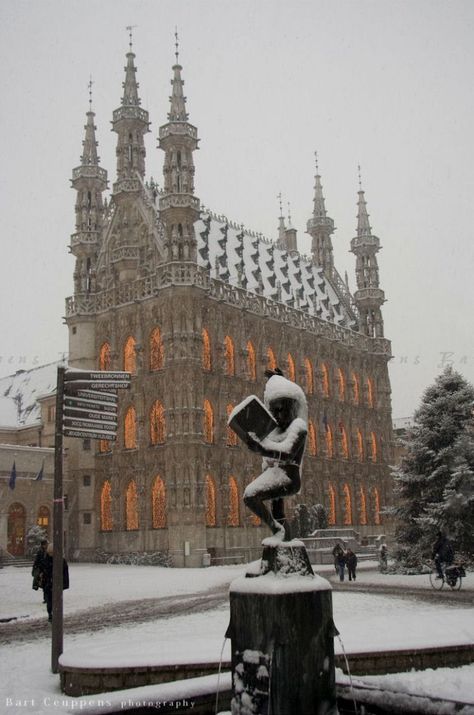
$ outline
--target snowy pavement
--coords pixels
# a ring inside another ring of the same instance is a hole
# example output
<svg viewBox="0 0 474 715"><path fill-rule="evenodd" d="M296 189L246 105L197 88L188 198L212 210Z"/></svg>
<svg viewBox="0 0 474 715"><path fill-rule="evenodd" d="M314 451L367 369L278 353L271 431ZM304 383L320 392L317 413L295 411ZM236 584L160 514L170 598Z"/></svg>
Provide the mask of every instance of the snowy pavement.
<svg viewBox="0 0 474 715"><path fill-rule="evenodd" d="M352 583L346 582L347 590L333 592L334 618L347 652L437 645L474 644L474 610L456 604L456 593L431 603L368 593L351 592ZM78 665L110 665L151 664L200 660L216 660L220 658L229 617L228 603L211 610L159 619L137 625L125 625L87 633L69 634L65 632L63 662ZM203 569L170 569L147 567L71 564L71 588L64 593L65 613L70 614L101 606L120 612L120 601L135 601L138 614L141 599L160 598L221 589L244 572L243 566L226 566ZM24 712L40 715L68 712L83 700L62 695L59 690L59 677L50 673L50 644L48 638L38 638L26 643L5 645L0 655L0 667L4 677L0 686L0 712ZM413 673L369 677L363 681L383 683L384 687L431 694L474 704L474 665L459 668L430 670ZM46 617L40 593L31 590L30 569L0 569L0 617L19 616L29 620ZM367 567L359 571L359 581L379 583L393 580L394 587L426 587L427 576L384 576ZM473 574L469 574L465 584L467 592L472 591ZM230 658L229 641L224 646L224 657ZM2 639L2 626L0 622L0 643ZM336 652L341 647L336 639Z"/></svg>

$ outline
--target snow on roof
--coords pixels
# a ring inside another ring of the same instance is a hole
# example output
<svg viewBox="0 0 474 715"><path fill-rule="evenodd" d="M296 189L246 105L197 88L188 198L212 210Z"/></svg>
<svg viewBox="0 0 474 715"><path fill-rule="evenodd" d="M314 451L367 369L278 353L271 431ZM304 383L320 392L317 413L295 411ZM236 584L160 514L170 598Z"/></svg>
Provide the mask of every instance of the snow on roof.
<svg viewBox="0 0 474 715"><path fill-rule="evenodd" d="M345 327L353 327L354 321L321 267L315 265L307 257L297 253L290 254L261 235L250 232L221 216L206 210L195 224L197 242L198 264L210 271L211 276L285 304L291 307L302 309L315 316Z"/></svg>
<svg viewBox="0 0 474 715"><path fill-rule="evenodd" d="M4 427L25 427L40 420L40 405L37 399L52 392L56 389L57 375L57 367L63 363L58 361L27 370L19 370L13 375L0 378L0 425Z"/></svg>
<svg viewBox="0 0 474 715"><path fill-rule="evenodd" d="M413 417L407 417L403 418L394 418L392 424L395 431L404 429L402 430L410 429L414 426L414 422Z"/></svg>

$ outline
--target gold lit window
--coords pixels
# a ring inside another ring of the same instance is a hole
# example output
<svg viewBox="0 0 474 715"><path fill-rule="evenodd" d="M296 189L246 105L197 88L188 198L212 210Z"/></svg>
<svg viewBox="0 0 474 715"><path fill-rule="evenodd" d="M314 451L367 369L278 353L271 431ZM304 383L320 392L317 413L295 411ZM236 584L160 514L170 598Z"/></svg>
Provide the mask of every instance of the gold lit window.
<svg viewBox="0 0 474 715"><path fill-rule="evenodd" d="M373 502L373 506L374 524L379 525L381 524L380 509L380 498L378 490L375 486L372 491Z"/></svg>
<svg viewBox="0 0 474 715"><path fill-rule="evenodd" d="M333 527L336 523L336 496L334 487L329 482L328 489L329 506L328 521L328 525Z"/></svg>
<svg viewBox="0 0 474 715"><path fill-rule="evenodd" d="M101 531L111 531L113 527L112 512L112 503L111 484L109 480L106 480L102 486L100 500L100 515Z"/></svg>
<svg viewBox="0 0 474 715"><path fill-rule="evenodd" d="M156 529L165 528L166 526L166 494L165 485L161 477L157 476L153 482L152 491L152 527Z"/></svg>
<svg viewBox="0 0 474 715"><path fill-rule="evenodd" d="M288 376L290 380L295 381L296 379L295 363L293 358L291 354L289 352L287 358L288 372Z"/></svg>
<svg viewBox="0 0 474 715"><path fill-rule="evenodd" d="M101 347L99 353L99 370L104 371L109 371L111 368L111 351L109 342L104 342Z"/></svg>
<svg viewBox="0 0 474 715"><path fill-rule="evenodd" d="M329 424L326 424L326 445L327 457L331 458L334 457L334 448L333 435L332 430Z"/></svg>
<svg viewBox="0 0 474 715"><path fill-rule="evenodd" d="M163 444L166 439L166 429L163 405L158 400L153 403L150 413L150 440L152 445Z"/></svg>
<svg viewBox="0 0 474 715"><path fill-rule="evenodd" d="M369 407L373 408L374 406L374 396L373 383L371 379L367 377L367 403Z"/></svg>
<svg viewBox="0 0 474 715"><path fill-rule="evenodd" d="M106 453L111 451L111 444L109 440L101 439L99 442L98 449L99 447L99 453Z"/></svg>
<svg viewBox="0 0 474 715"><path fill-rule="evenodd" d="M216 527L216 491L215 484L213 479L210 475L206 475L206 526L211 527Z"/></svg>
<svg viewBox="0 0 474 715"><path fill-rule="evenodd" d="M126 495L126 530L138 530L139 526L138 511L138 500L136 482L132 479L127 486Z"/></svg>
<svg viewBox="0 0 474 715"><path fill-rule="evenodd" d="M227 446L238 446L238 438L236 433L227 425L226 430L226 442ZM233 404L228 404L226 409L228 419L233 409Z"/></svg>
<svg viewBox="0 0 474 715"><path fill-rule="evenodd" d="M359 379L355 372L353 372L352 375L353 400L354 404L358 405L360 401L360 394Z"/></svg>
<svg viewBox="0 0 474 715"><path fill-rule="evenodd" d="M367 512L366 497L365 492L363 487L361 486L359 491L360 505L360 525L367 525Z"/></svg>
<svg viewBox="0 0 474 715"><path fill-rule="evenodd" d="M124 425L124 445L125 449L133 449L137 447L137 437L136 414L135 408L131 405L126 412L125 416Z"/></svg>
<svg viewBox="0 0 474 715"><path fill-rule="evenodd" d="M308 394L314 394L313 366L309 358L305 358L304 362L306 382L306 390Z"/></svg>
<svg viewBox="0 0 474 715"><path fill-rule="evenodd" d="M228 517L227 522L228 526L239 526L239 496L237 483L234 477L229 477L229 506Z"/></svg>
<svg viewBox="0 0 474 715"><path fill-rule="evenodd" d="M37 525L46 529L48 528L50 520L50 512L47 506L40 506L38 512Z"/></svg>
<svg viewBox="0 0 474 715"><path fill-rule="evenodd" d="M309 420L308 425L308 431L309 451L310 455L315 456L317 455L317 443L316 432L314 424L312 420Z"/></svg>
<svg viewBox="0 0 474 715"><path fill-rule="evenodd" d="M329 373L326 363L321 364L322 393L324 397L329 397Z"/></svg>
<svg viewBox="0 0 474 715"><path fill-rule="evenodd" d="M255 350L251 341L248 341L246 346L247 350L247 365L248 375L250 380L255 381L256 379L256 357Z"/></svg>
<svg viewBox="0 0 474 715"><path fill-rule="evenodd" d="M349 484L345 484L343 488L344 500L344 514L343 521L344 525L352 525L352 505L350 489L348 485Z"/></svg>
<svg viewBox="0 0 474 715"><path fill-rule="evenodd" d="M160 329L157 327L150 333L150 370L154 371L163 368L164 362L164 351L161 333Z"/></svg>
<svg viewBox="0 0 474 715"><path fill-rule="evenodd" d="M234 344L232 340L229 336L226 336L224 340L225 367L225 374L229 376L235 375L235 355Z"/></svg>
<svg viewBox="0 0 474 715"><path fill-rule="evenodd" d="M361 462L364 458L364 450L362 433L360 429L357 429L357 440L358 458Z"/></svg>
<svg viewBox="0 0 474 715"><path fill-rule="evenodd" d="M347 433L345 428L341 423L340 427L341 435L341 444L342 456L346 459L350 458L349 457L349 451Z"/></svg>
<svg viewBox="0 0 474 715"><path fill-rule="evenodd" d="M124 370L132 374L136 374L136 341L133 336L129 336L126 341L124 346L123 357Z"/></svg>
<svg viewBox="0 0 474 715"><path fill-rule="evenodd" d="M267 351L267 368L273 370L275 370L277 366L275 355L272 348L270 346Z"/></svg>
<svg viewBox="0 0 474 715"><path fill-rule="evenodd" d="M211 348L209 334L207 330L203 328L202 333L202 343L203 341L202 350L202 366L204 370L209 371L211 370Z"/></svg>
<svg viewBox="0 0 474 715"><path fill-rule="evenodd" d="M338 380L338 393L339 399L340 401L344 401L345 397L345 377L343 372L341 368L338 368L337 374Z"/></svg>
<svg viewBox="0 0 474 715"><path fill-rule="evenodd" d="M214 419L213 410L209 400L206 399L204 402L204 442L211 444L214 442Z"/></svg>
<svg viewBox="0 0 474 715"><path fill-rule="evenodd" d="M371 458L372 462L377 462L377 440L374 432L371 432L370 438L371 450Z"/></svg>

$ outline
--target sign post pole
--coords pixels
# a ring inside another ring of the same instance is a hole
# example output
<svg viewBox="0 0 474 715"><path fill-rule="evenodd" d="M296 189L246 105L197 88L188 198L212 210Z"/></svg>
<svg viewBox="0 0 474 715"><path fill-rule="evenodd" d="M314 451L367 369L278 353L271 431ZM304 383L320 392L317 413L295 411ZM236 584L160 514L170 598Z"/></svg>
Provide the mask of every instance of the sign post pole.
<svg viewBox="0 0 474 715"><path fill-rule="evenodd" d="M59 658L63 650L63 520L63 508L64 504L63 489L63 415L64 367L58 367L57 383L55 427L54 487L53 492L53 569L52 592L52 643L51 662L52 672L57 673L59 669Z"/></svg>

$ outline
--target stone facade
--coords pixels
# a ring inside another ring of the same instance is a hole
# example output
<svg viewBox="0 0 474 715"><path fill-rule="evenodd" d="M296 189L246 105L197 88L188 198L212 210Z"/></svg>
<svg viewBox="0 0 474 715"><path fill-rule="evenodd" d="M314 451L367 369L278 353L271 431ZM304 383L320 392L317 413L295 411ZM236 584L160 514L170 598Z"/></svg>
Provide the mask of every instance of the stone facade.
<svg viewBox="0 0 474 715"><path fill-rule="evenodd" d="M148 129L148 113L139 107L134 54L129 50L122 104L114 113L113 128L117 133L117 179L108 205L102 198L108 176L97 158L93 112L89 109L81 165L73 170L73 187L76 191L76 230L71 239L71 250L76 258L73 295L66 304L71 366L132 371L132 389L119 392L119 431L115 444L68 440L68 476L74 486L74 509L70 515L70 556L89 560L95 552L167 552L177 566L201 566L206 553L226 560L257 557L265 530L253 522L242 503L243 489L259 472L260 460L238 444L225 426L229 409L250 393L263 394L265 368L277 364L306 390L309 407L310 427L301 493L291 502L324 503L334 525L355 525L361 534L386 533L379 510L392 499L389 473L392 445L390 389L387 367L391 346L384 337L376 256L378 241L371 233L362 190L359 194L358 233L351 246L357 257L358 294L353 298L333 266L331 236L334 224L326 215L319 172L316 176L314 211L307 228L314 241L311 260L298 256L295 229L285 227L281 216L277 239L273 244L204 210L195 194L193 153L197 147L197 130L188 122L179 61L173 67L171 106L167 123L160 130L160 147L164 152L164 189L145 183L145 150L142 136Z"/></svg>

